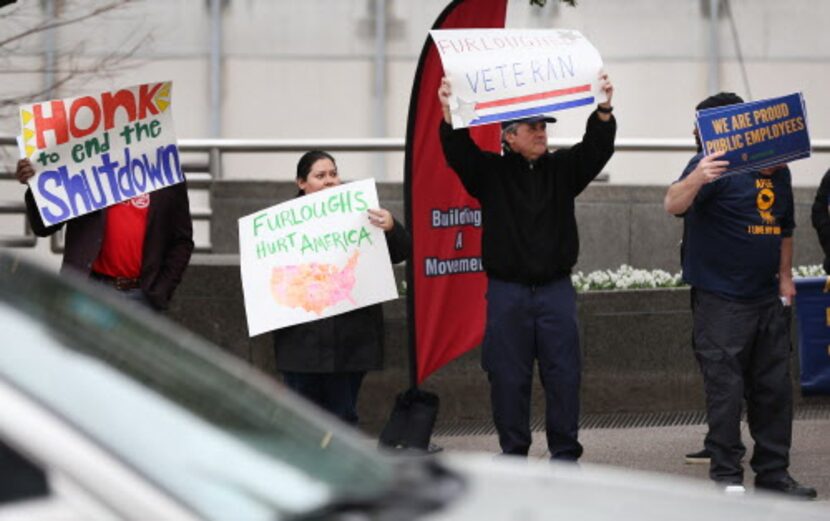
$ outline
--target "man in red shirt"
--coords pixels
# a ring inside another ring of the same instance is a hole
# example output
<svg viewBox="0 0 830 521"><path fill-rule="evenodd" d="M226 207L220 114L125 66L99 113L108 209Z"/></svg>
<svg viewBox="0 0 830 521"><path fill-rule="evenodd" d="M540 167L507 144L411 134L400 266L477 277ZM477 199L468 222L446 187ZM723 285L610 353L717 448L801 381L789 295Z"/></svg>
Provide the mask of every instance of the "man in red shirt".
<svg viewBox="0 0 830 521"><path fill-rule="evenodd" d="M192 226L186 183L182 182L52 226L46 226L41 219L31 190L27 190L25 196L27 216L35 234L42 237L50 236L66 224L65 249L61 271L73 270L113 288L128 298L142 302L157 310L165 309L187 266L193 249ZM28 159L22 159L17 163L16 178L25 185L34 175L34 170Z"/></svg>

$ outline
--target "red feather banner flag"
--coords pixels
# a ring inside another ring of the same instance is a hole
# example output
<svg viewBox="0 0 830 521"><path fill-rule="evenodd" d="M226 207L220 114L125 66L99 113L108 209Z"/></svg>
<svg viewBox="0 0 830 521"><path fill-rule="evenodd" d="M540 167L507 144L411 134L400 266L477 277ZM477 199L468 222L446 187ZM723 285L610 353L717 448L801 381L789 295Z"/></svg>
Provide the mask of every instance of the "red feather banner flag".
<svg viewBox="0 0 830 521"><path fill-rule="evenodd" d="M412 353L412 384L420 383L436 370L481 343L484 331L486 278L481 265L481 215L479 203L469 196L444 159L438 131L443 114L436 94L444 72L434 43L427 36L416 71L410 103L405 152L405 198L407 225L413 240L413 254L407 265L407 299L410 349ZM433 29L504 28L508 0L456 0L449 4L435 22ZM500 129L497 124L471 128L472 137L483 150L498 151L500 144Z"/></svg>

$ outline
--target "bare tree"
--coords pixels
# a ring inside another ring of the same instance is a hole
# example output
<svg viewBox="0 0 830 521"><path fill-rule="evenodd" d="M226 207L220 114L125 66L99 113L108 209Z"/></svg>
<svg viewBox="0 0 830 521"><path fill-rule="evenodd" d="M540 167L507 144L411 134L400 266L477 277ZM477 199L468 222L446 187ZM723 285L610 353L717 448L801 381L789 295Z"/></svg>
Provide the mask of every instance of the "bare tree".
<svg viewBox="0 0 830 521"><path fill-rule="evenodd" d="M150 32L135 27L116 42L106 46L106 50L90 56L86 51L96 26L104 22L108 16L123 14L140 0L44 0L13 3L0 9L0 118L12 115L20 104L57 96L58 89L68 83L101 77L111 77L117 73L137 64L135 52L152 38ZM59 46L46 43L58 32L70 28L74 37L70 40L62 39ZM34 88L31 81L24 80L33 76L44 79Z"/></svg>

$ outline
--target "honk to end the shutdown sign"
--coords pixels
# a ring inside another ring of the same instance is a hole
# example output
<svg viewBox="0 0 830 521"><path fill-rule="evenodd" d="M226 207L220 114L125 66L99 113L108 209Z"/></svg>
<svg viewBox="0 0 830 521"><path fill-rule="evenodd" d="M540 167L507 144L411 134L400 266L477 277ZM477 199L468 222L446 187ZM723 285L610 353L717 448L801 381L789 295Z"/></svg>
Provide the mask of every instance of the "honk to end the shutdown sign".
<svg viewBox="0 0 830 521"><path fill-rule="evenodd" d="M172 82L146 84L77 97L27 104L20 107L21 139L21 154L32 162L36 175L28 182L40 215L45 225L54 225L161 188L184 181L172 118Z"/></svg>

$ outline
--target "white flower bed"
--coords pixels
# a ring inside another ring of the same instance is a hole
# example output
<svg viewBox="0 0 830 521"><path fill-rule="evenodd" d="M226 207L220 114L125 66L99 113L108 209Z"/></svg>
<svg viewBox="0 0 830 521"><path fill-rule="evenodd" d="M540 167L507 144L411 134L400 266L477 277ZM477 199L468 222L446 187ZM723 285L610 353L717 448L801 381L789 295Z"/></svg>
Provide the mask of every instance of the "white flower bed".
<svg viewBox="0 0 830 521"><path fill-rule="evenodd" d="M572 274L572 281L576 290L580 292L596 290L618 290L680 287L685 286L680 273L672 274L663 270L654 270L636 269L627 265L622 265L616 270L605 270L595 271L585 274L580 271ZM821 265L810 265L793 268L793 277L820 277L825 275Z"/></svg>
<svg viewBox="0 0 830 521"><path fill-rule="evenodd" d="M792 269L793 275L796 278L819 277L824 277L825 273L822 265L812 265L802 266L796 267Z"/></svg>

